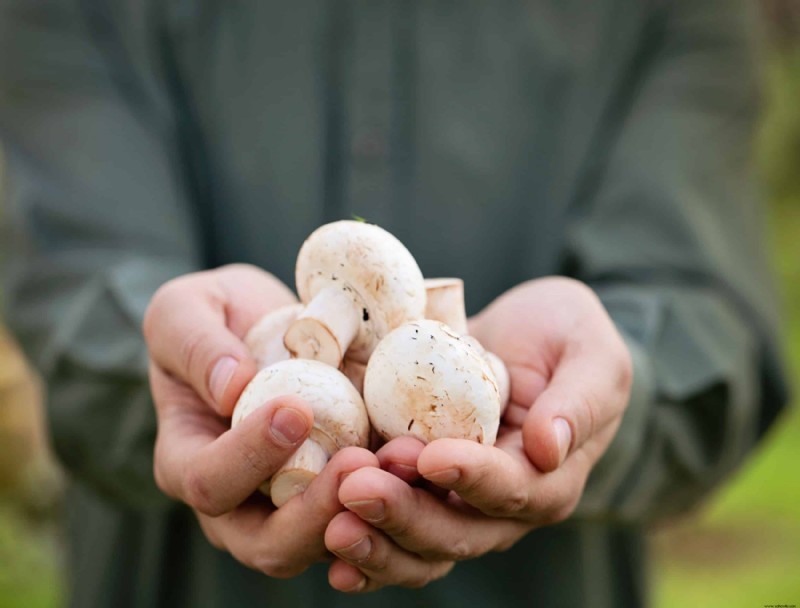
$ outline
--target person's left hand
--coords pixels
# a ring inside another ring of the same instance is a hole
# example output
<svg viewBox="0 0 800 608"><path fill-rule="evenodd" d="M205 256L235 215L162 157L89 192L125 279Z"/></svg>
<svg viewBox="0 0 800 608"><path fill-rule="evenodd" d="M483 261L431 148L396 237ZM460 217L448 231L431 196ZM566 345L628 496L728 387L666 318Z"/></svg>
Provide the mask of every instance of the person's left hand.
<svg viewBox="0 0 800 608"><path fill-rule="evenodd" d="M378 453L381 468L368 467L352 472L341 484L338 497L347 510L334 517L326 529L325 544L337 557L329 568L329 582L335 589L353 592L372 591L386 585L420 587L449 573L455 562L509 548L534 528L563 521L572 513L581 496L588 474L614 437L629 397L632 375L629 351L595 294L583 284L568 279L552 278L532 281L507 292L471 321L471 333L488 349L504 359L511 375L512 396L494 448L459 439L439 439L426 446L412 438L400 438L387 443Z"/></svg>

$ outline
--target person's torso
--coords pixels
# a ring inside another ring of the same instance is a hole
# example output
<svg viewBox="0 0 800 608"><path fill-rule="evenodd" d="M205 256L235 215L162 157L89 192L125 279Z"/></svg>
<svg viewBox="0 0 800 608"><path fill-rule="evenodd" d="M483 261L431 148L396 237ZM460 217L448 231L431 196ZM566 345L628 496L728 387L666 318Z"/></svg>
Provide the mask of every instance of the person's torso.
<svg viewBox="0 0 800 608"><path fill-rule="evenodd" d="M426 276L458 275L465 278L469 311L474 312L504 290L525 279L560 271L564 260L565 218L586 184L581 181L597 153L591 146L607 125L615 94L628 75L647 28L648 2L430 2L344 1L256 2L177 1L138 8L128 5L115 16L133 73L165 103L150 110L176 126L187 170L187 187L197 208L209 266L241 260L262 265L292 285L294 257L304 238L321 223L356 215L389 229L411 249Z"/></svg>
<svg viewBox="0 0 800 608"><path fill-rule="evenodd" d="M386 1L183 1L118 2L92 5L94 23L113 24L117 41L105 40L140 93L141 111L175 132L187 190L195 212L208 266L238 261L259 264L293 286L294 259L303 239L321 223L356 215L387 228L411 249L426 276L459 276L465 279L468 309L473 313L501 292L524 280L563 271L567 216L580 198L587 167L596 161L593 143L609 124L615 94L631 69L646 29L648 3L629 1L390 2ZM130 605L213 606L265 605L270 606L485 606L489 605L634 606L643 601L639 530L616 530L602 525L576 524L535 532L509 552L458 565L449 578L418 591L390 590L362 598L349 598L327 588L324 565L293 581L274 581L243 568L209 546L187 513L111 515L88 503L76 519L77 536L92 534L74 549L79 570L82 551L86 566L77 576L75 602L101 606L108 598L125 596ZM125 545L130 563L119 563L118 547Z"/></svg>

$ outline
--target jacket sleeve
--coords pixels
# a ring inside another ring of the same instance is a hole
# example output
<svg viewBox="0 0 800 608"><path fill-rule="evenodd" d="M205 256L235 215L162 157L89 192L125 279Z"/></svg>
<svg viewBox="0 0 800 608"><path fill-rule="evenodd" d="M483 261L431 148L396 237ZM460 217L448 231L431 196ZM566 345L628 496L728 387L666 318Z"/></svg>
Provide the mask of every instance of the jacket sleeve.
<svg viewBox="0 0 800 608"><path fill-rule="evenodd" d="M94 45L100 39L107 43L113 32L94 33L76 7L82 3L21 1L0 3L0 136L3 148L2 225L4 314L45 381L51 432L56 452L73 477L105 495L129 505L152 505L166 500L155 487L152 472L152 448L156 428L147 380L147 356L139 327L151 294L167 279L197 269L199 262L194 220L186 202L172 127L158 99L150 95L133 65L109 66L106 54Z"/></svg>
<svg viewBox="0 0 800 608"><path fill-rule="evenodd" d="M571 209L567 246L568 272L594 286L629 345L634 359L634 391L618 435L590 477L577 516L644 522L678 513L693 505L739 464L787 400L777 341L777 314L762 238L761 202L753 177L752 145L757 107L757 79L750 37L754 18L738 3L685 1L659 4L633 63L597 134Z"/></svg>

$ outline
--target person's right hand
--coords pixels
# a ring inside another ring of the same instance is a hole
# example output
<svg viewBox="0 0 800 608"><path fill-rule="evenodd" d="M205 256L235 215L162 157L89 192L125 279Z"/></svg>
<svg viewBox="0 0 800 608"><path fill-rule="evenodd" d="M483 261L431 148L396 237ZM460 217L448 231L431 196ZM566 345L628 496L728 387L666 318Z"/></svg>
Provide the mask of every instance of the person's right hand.
<svg viewBox="0 0 800 608"><path fill-rule="evenodd" d="M162 491L192 507L208 540L216 547L230 552L240 563L275 577L294 577L312 564L328 557L323 538L329 521L343 509L338 499L339 482L346 474L365 466L378 466L376 455L359 448L348 448L337 453L307 490L277 510L256 489L277 470L306 438L314 421L310 408L297 397L276 398L231 430L227 421L242 390L258 370L242 339L250 327L269 311L296 301L290 290L273 276L252 266L234 265L181 277L165 284L154 295L144 318L144 333L151 359L150 382L158 420L154 468L155 480Z"/></svg>

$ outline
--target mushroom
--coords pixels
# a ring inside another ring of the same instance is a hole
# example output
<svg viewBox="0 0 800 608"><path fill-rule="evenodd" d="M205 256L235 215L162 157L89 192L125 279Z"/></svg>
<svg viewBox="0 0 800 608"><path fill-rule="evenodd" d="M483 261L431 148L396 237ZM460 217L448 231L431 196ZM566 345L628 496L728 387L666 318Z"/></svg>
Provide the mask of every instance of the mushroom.
<svg viewBox="0 0 800 608"><path fill-rule="evenodd" d="M507 367L500 357L489 351L484 351L484 357L488 363L497 383L500 397L500 414L502 415L508 407L510 400L510 392L511 388L510 379L510 375Z"/></svg>
<svg viewBox="0 0 800 608"><path fill-rule="evenodd" d="M477 352L481 354L489 365L497 383L500 396L500 410L501 415L504 413L510 401L510 375L506 366L502 359L493 353L486 350L475 337L466 335L462 338L469 343Z"/></svg>
<svg viewBox="0 0 800 608"><path fill-rule="evenodd" d="M283 342L284 336L289 326L297 317L303 309L302 304L294 304L279 308L263 316L250 330L245 337L244 341L257 363L259 369L263 369L279 361L288 360L291 356ZM340 369L356 388L360 394L363 393L363 381L366 365L347 359L343 359Z"/></svg>
<svg viewBox="0 0 800 608"><path fill-rule="evenodd" d="M458 278L424 278L426 293L426 305L425 318L439 321L447 325L460 335L468 334L467 321L464 301L464 284L462 279Z"/></svg>
<svg viewBox="0 0 800 608"><path fill-rule="evenodd" d="M386 440L401 436L413 436L426 443L438 438L450 437L470 439L493 446L498 431L500 414L500 394L493 374L485 358L467 341L441 322L430 320L421 320L404 324L387 335L374 351L368 363L364 387L365 402L372 426Z"/></svg>
<svg viewBox="0 0 800 608"><path fill-rule="evenodd" d="M430 278L425 280L427 300L425 318L439 321L447 325L460 335L467 337L468 330L464 296L464 287L463 280L456 278ZM510 400L510 375L503 361L495 354L485 350L475 337L469 337L470 342L487 360L497 381L501 398L501 415L505 410Z"/></svg>
<svg viewBox="0 0 800 608"><path fill-rule="evenodd" d="M274 398L295 394L309 404L314 414L314 424L310 435L282 467L260 489L270 495L274 504L279 507L287 502L291 497L304 491L336 451L348 446L367 447L369 439L369 421L362 398L350 381L338 370L323 363L309 360L289 359L274 364L260 371L246 387L235 407L232 419L233 428L252 412Z"/></svg>
<svg viewBox="0 0 800 608"><path fill-rule="evenodd" d="M284 306L264 315L248 332L245 337L244 342L257 362L258 368L262 369L279 361L290 359L290 354L286 349L283 342L284 335L289 326L297 317L304 308L301 303Z"/></svg>
<svg viewBox="0 0 800 608"><path fill-rule="evenodd" d="M354 361L365 363L381 338L394 328L408 321L423 318L425 309L425 289L422 274L412 255L394 236L377 226L355 221L339 221L322 226L310 235L299 251L296 269L297 291L306 308L290 326L284 338L285 347L295 357L322 361L335 367L339 366L345 354Z"/></svg>

